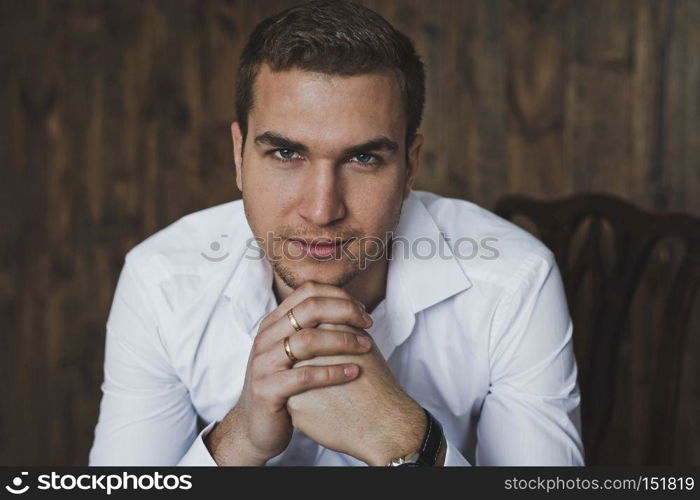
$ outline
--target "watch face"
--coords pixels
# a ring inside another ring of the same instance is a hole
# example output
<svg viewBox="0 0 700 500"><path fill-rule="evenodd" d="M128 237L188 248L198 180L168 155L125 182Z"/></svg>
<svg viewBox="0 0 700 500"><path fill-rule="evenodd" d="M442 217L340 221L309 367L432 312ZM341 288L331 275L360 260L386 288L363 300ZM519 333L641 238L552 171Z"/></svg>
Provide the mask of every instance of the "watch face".
<svg viewBox="0 0 700 500"><path fill-rule="evenodd" d="M419 452L415 452L411 454L404 457L395 458L388 463L387 466L393 466L414 465L418 465L418 461L420 456Z"/></svg>

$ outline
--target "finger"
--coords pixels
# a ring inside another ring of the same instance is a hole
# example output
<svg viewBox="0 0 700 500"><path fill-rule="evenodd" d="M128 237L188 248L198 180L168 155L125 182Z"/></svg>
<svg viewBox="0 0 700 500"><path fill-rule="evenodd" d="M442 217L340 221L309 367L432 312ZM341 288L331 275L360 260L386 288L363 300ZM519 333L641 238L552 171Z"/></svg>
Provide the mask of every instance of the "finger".
<svg viewBox="0 0 700 500"><path fill-rule="evenodd" d="M371 317L356 302L345 299L313 296L306 299L295 307L293 313L298 323L304 328L314 328L320 323L345 324L359 328L369 328L372 323ZM293 326L285 314L282 318L258 333L255 340L257 348L264 350L295 332Z"/></svg>
<svg viewBox="0 0 700 500"><path fill-rule="evenodd" d="M369 351L372 346L372 339L367 335L346 331L329 331L318 329L304 329L289 336L289 347L294 357L299 361L321 356L348 354L361 354ZM284 338L259 355L256 363L260 364L261 370L271 372L291 368L294 362L289 358L284 347Z"/></svg>
<svg viewBox="0 0 700 500"><path fill-rule="evenodd" d="M267 376L265 382L275 389L280 399L286 400L292 396L311 389L342 384L350 381L356 378L359 374L360 369L357 364L347 364L320 366L308 365L302 367L279 371Z"/></svg>
<svg viewBox="0 0 700 500"><path fill-rule="evenodd" d="M298 322L303 327L315 327L321 323L338 324L336 325L344 324L361 329L370 327L372 323L372 318L358 301L325 297L309 297L297 305L294 309L294 315Z"/></svg>
<svg viewBox="0 0 700 500"><path fill-rule="evenodd" d="M358 328L345 324L319 323L315 328L323 330L332 331L343 331L353 333L370 339L374 338L370 334L370 333L363 329Z"/></svg>
<svg viewBox="0 0 700 500"><path fill-rule="evenodd" d="M319 323L315 328L326 330L337 331L346 331L359 334L369 335L365 330L352 326L345 324Z"/></svg>
<svg viewBox="0 0 700 500"><path fill-rule="evenodd" d="M261 323L261 330L273 323L286 316L288 310L296 306L308 297L317 296L333 297L343 299L352 300L356 300L351 294L344 289L337 286L311 281L306 281L279 304ZM365 305L358 301L359 304Z"/></svg>

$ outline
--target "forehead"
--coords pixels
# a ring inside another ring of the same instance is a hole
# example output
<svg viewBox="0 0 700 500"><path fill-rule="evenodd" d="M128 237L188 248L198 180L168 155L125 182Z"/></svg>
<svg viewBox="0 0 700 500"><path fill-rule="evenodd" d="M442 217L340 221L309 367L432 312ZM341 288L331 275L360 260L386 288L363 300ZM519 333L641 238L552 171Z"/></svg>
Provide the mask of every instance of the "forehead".
<svg viewBox="0 0 700 500"><path fill-rule="evenodd" d="M405 128L405 119L401 91L396 77L390 72L374 73L350 76L330 75L296 69L274 72L263 63L254 84L254 103L248 118L248 124L253 136L270 129L313 146L314 142L341 145L364 141L369 138L383 135L391 138L401 145Z"/></svg>

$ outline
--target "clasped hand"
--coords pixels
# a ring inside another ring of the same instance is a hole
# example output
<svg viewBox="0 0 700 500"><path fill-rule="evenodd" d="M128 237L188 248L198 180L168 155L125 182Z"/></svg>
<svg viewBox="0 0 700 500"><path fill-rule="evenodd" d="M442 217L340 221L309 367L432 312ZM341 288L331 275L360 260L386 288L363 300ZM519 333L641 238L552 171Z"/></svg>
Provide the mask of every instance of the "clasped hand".
<svg viewBox="0 0 700 500"><path fill-rule="evenodd" d="M384 465L392 458L416 451L420 445L426 424L425 416L420 406L402 390L370 337L362 328L368 328L372 323L362 304L338 286L307 282L293 292L261 322L249 356L243 388L238 402L204 439L218 465L264 465L266 461L284 451L291 440L292 430L296 428L324 447L350 455L370 465ZM294 317L303 328L296 333L286 313L293 308ZM298 361L293 362L284 349L287 336L289 349Z"/></svg>

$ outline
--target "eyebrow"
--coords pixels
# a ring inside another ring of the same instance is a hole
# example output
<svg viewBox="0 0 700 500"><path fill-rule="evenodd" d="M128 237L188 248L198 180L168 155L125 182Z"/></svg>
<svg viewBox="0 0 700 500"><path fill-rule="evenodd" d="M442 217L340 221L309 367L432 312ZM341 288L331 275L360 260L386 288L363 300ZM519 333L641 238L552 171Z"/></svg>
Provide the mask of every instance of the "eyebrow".
<svg viewBox="0 0 700 500"><path fill-rule="evenodd" d="M395 153L399 148L396 142L384 136L380 136L364 142L346 148L341 152L341 156L347 157L369 151L386 151L390 153ZM254 143L259 144L264 144L278 148L294 150L295 152L307 154L309 150L307 146L300 142L292 140L280 134L271 131L267 131L255 137Z"/></svg>

